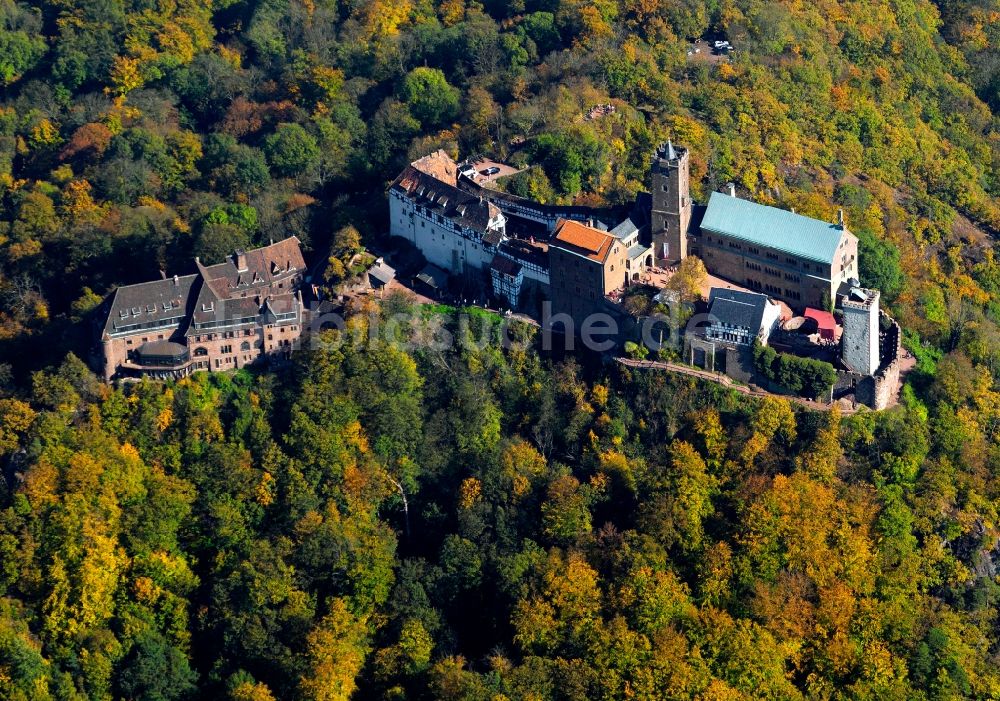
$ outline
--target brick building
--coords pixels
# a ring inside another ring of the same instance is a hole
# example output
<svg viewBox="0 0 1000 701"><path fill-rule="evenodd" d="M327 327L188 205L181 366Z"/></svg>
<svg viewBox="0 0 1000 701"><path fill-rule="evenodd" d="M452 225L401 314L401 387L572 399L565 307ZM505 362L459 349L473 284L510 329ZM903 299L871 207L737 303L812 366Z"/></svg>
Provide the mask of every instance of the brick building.
<svg viewBox="0 0 1000 701"><path fill-rule="evenodd" d="M298 239L294 237L257 249L237 252L222 263L206 266L196 259L196 273L120 287L104 301L101 340L104 380L127 377L179 378L200 370L214 371L235 369L264 360L287 358L301 334L305 311L300 290L306 268Z"/></svg>
<svg viewBox="0 0 1000 701"><path fill-rule="evenodd" d="M554 311L561 313L568 313L578 324L589 315L605 308L605 300L611 293L621 289L628 283L628 250L618 237L572 220L561 220L557 225L554 236L549 245L549 258L551 282L551 297Z"/></svg>
<svg viewBox="0 0 1000 701"><path fill-rule="evenodd" d="M826 222L716 192L711 195L698 232L689 232L688 252L701 258L710 273L785 301L794 308L815 307L821 309L831 308L841 287L858 275L858 239L845 226L841 217L838 223Z"/></svg>

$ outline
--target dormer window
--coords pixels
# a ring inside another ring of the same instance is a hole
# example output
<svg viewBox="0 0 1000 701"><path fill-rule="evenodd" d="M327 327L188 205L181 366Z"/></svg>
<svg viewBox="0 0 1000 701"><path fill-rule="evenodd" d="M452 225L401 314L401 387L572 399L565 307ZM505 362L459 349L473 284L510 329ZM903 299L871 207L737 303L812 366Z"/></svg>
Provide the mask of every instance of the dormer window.
<svg viewBox="0 0 1000 701"><path fill-rule="evenodd" d="M168 311L172 309L173 305L171 301L167 301L162 303L162 306L164 311Z"/></svg>
<svg viewBox="0 0 1000 701"><path fill-rule="evenodd" d="M129 313L127 309L123 309L119 311L120 315L120 318L124 319L127 318Z"/></svg>
<svg viewBox="0 0 1000 701"><path fill-rule="evenodd" d="M141 314L141 309L138 307L132 307L131 311L133 316L137 316Z"/></svg>
<svg viewBox="0 0 1000 701"><path fill-rule="evenodd" d="M202 311L207 312L214 311L214 302L208 302L202 304Z"/></svg>

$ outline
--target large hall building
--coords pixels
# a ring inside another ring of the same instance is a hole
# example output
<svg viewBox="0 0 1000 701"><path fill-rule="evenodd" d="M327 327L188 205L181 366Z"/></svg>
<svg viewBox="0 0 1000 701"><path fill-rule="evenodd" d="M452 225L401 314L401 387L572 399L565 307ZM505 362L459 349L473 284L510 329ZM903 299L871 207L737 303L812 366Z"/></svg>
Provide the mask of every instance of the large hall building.
<svg viewBox="0 0 1000 701"><path fill-rule="evenodd" d="M171 277L117 288L104 303L100 339L104 380L145 377L157 379L180 378L197 371L231 370L267 360L287 359L302 333L305 311L301 288L306 268L297 237L292 237L258 249L236 252L222 263L206 266L195 258L196 274Z"/></svg>

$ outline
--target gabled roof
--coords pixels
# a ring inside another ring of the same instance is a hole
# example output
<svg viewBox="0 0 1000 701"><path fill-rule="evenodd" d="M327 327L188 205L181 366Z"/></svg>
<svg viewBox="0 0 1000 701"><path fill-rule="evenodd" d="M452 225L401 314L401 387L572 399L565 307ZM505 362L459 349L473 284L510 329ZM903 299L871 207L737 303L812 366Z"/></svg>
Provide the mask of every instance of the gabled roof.
<svg viewBox="0 0 1000 701"><path fill-rule="evenodd" d="M192 332L190 321L197 323L256 317L264 299L280 300L286 298L285 306L295 304L295 277L305 271L305 263L296 236L250 251L237 253L222 263L205 267L196 259L196 274L158 280L117 288L109 298L103 332L108 335L138 333L145 329L177 327L186 328L185 334Z"/></svg>
<svg viewBox="0 0 1000 701"><path fill-rule="evenodd" d="M279 282L283 279L305 271L305 264L297 236L293 236L260 248L230 255L224 262L206 267L196 260L199 272L216 296L223 299L240 295L249 289L270 286L272 282Z"/></svg>
<svg viewBox="0 0 1000 701"><path fill-rule="evenodd" d="M519 263L498 253L493 258L491 264L491 268L501 274L515 278L521 273L522 267Z"/></svg>
<svg viewBox="0 0 1000 701"><path fill-rule="evenodd" d="M418 274L416 278L425 284L436 289L443 289L447 287L449 277L447 272L438 267L428 263Z"/></svg>
<svg viewBox="0 0 1000 701"><path fill-rule="evenodd" d="M482 197L460 189L455 185L454 169L458 167L446 154L441 157L442 151L414 162L403 170L389 188L406 196L416 204L426 207L431 213L439 214L467 228L483 231L487 229L489 223L501 214L498 207ZM451 167L452 173L446 172Z"/></svg>
<svg viewBox="0 0 1000 701"><path fill-rule="evenodd" d="M765 311L768 305L772 303L766 295L730 289L718 288L711 288L709 302L710 306L709 313L717 322L726 326L749 329L752 333L757 334L761 330Z"/></svg>
<svg viewBox="0 0 1000 701"><path fill-rule="evenodd" d="M625 238L631 235L639 233L639 227L631 218L627 218L609 231L610 234L618 238Z"/></svg>
<svg viewBox="0 0 1000 701"><path fill-rule="evenodd" d="M847 231L838 225L814 219L776 208L763 205L713 191L701 226L702 230L720 234L743 240L750 243L782 251L794 256L825 264L833 263L842 238Z"/></svg>
<svg viewBox="0 0 1000 701"><path fill-rule="evenodd" d="M607 258L613 244L617 242L616 238L609 233L603 232L576 221L567 219L560 219L557 223L554 237L550 246L564 249L602 264Z"/></svg>
<svg viewBox="0 0 1000 701"><path fill-rule="evenodd" d="M383 260L379 259L368 269L367 274L382 284L387 284L395 278L396 273L395 269L388 265Z"/></svg>
<svg viewBox="0 0 1000 701"><path fill-rule="evenodd" d="M111 296L103 332L109 334L124 333L123 328L175 319L174 323L180 324L187 315L193 287L198 275L188 275L119 287Z"/></svg>

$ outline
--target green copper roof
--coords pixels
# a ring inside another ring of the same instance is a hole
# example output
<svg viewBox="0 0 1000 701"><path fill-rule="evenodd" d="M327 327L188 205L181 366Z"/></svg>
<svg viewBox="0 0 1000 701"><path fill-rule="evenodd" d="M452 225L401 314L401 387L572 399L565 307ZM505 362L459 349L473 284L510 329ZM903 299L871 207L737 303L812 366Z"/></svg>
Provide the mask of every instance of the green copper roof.
<svg viewBox="0 0 1000 701"><path fill-rule="evenodd" d="M713 191L701 227L702 229L782 251L791 255L826 264L833 263L843 231L838 225L814 219L776 208L759 204Z"/></svg>

